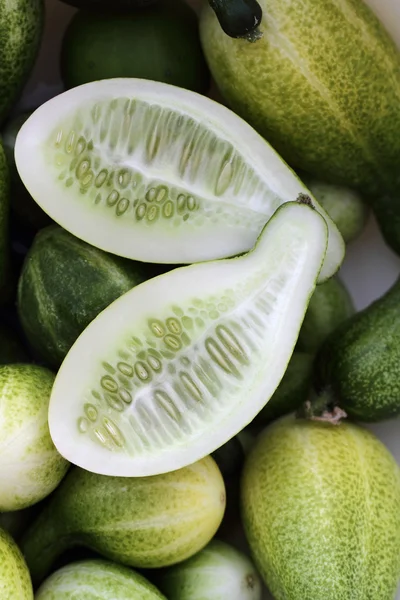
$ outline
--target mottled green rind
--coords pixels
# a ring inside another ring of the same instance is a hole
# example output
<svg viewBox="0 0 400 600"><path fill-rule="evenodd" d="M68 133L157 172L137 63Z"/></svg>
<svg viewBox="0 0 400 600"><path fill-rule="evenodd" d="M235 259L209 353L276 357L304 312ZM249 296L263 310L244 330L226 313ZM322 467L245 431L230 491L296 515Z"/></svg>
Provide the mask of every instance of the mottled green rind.
<svg viewBox="0 0 400 600"><path fill-rule="evenodd" d="M35 231L50 224L52 220L48 216L33 199L22 182L17 170L15 162L14 151L16 137L23 124L32 113L28 112L18 115L6 123L3 129L2 136L4 149L6 156L10 174L11 186L11 209L18 223L25 227Z"/></svg>
<svg viewBox="0 0 400 600"><path fill-rule="evenodd" d="M17 99L29 75L34 63L39 49L44 21L44 0L0 0L0 7L0 124L4 121Z"/></svg>
<svg viewBox="0 0 400 600"><path fill-rule="evenodd" d="M35 600L70 600L74 598L82 600L166 600L165 596L160 593L157 588L142 576L130 569L107 561L97 560L89 560L73 563L53 573L38 590L35 595Z"/></svg>
<svg viewBox="0 0 400 600"><path fill-rule="evenodd" d="M259 576L249 558L231 546L218 540L212 540L206 548L188 560L160 573L158 584L169 600L261 600L261 582Z"/></svg>
<svg viewBox="0 0 400 600"><path fill-rule="evenodd" d="M197 17L192 9L182 0L163 0L141 11L118 14L108 12L78 12L72 19L67 29L62 43L61 60L61 71L66 89L89 82L116 77L134 77L163 82L204 94L210 85L210 74L202 50L199 38Z"/></svg>
<svg viewBox="0 0 400 600"><path fill-rule="evenodd" d="M0 364L4 364L24 362L28 362L27 355L21 343L14 332L10 329L0 324Z"/></svg>
<svg viewBox="0 0 400 600"><path fill-rule="evenodd" d="M355 313L354 305L351 297L347 289L344 284L339 278L335 277L316 287L309 304L299 336L296 348L302 352L315 353L328 336L340 325Z"/></svg>
<svg viewBox="0 0 400 600"><path fill-rule="evenodd" d="M0 408L2 423L0 434L0 511L18 510L32 505L46 497L56 488L67 471L68 463L57 451L50 436L47 417L51 390L54 380L54 374L38 365L0 365Z"/></svg>
<svg viewBox="0 0 400 600"><path fill-rule="evenodd" d="M398 465L388 451L373 434L353 424L346 423L336 426L308 421L295 421L293 417L288 417L274 424L260 436L245 466L242 482L242 516L247 537L256 563L275 600L393 600L400 575L400 473Z"/></svg>
<svg viewBox="0 0 400 600"><path fill-rule="evenodd" d="M33 590L29 572L23 557L18 547L11 537L7 533L0 529L0 594L1 600L33 600Z"/></svg>
<svg viewBox="0 0 400 600"><path fill-rule="evenodd" d="M251 427L257 427L265 425L278 418L284 415L294 411L306 401L309 397L312 385L312 376L314 355L308 353L295 351L291 358L286 371L277 389L274 394L252 423Z"/></svg>
<svg viewBox="0 0 400 600"><path fill-rule="evenodd" d="M385 295L344 323L327 339L317 356L315 371L316 386L318 390L328 387L332 390L334 399L350 416L362 421L378 421L394 417L400 413L400 279Z"/></svg>
<svg viewBox="0 0 400 600"><path fill-rule="evenodd" d="M213 459L207 457L193 465L167 474L148 477L129 478L101 476L76 468L71 471L56 491L50 502L22 540L22 548L35 583L40 583L48 572L55 559L66 549L75 545L85 546L112 560L128 566L143 568L157 568L171 565L186 559L202 549L212 539L220 524L225 510L225 489L221 474Z"/></svg>
<svg viewBox="0 0 400 600"><path fill-rule="evenodd" d="M9 172L7 163L1 140L0 141L0 304L4 304L7 300L10 292L9 287L9 262L10 258L9 245L9 216L10 194L10 189ZM1 71L1 63L0 65L0 73ZM0 105L1 107L1 98ZM0 46L1 49L1 41Z"/></svg>
<svg viewBox="0 0 400 600"><path fill-rule="evenodd" d="M360 0L260 0L264 18L260 28L263 37L253 43L243 40L234 40L223 33L211 8L205 6L201 22L201 38L206 57L217 85L230 106L264 136L291 166L305 171L324 181L355 188L373 196L384 189L397 190L400 180L398 161L400 153L400 54L393 41L370 9Z"/></svg>
<svg viewBox="0 0 400 600"><path fill-rule="evenodd" d="M325 183L302 174L299 175L318 202L324 209L338 228L345 242L348 243L359 237L365 228L370 212L369 207L358 192L342 186Z"/></svg>
<svg viewBox="0 0 400 600"><path fill-rule="evenodd" d="M123 294L151 276L151 271L144 265L109 254L90 245L73 236L58 226L52 225L38 232L24 263L18 286L18 312L23 330L30 345L38 358L51 367L58 368L72 345L87 326L102 310Z"/></svg>

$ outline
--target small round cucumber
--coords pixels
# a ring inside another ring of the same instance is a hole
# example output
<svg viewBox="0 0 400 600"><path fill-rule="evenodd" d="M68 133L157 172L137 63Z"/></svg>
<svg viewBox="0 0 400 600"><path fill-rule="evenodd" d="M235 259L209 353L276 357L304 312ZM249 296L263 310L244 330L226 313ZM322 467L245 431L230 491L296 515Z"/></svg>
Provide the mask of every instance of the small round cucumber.
<svg viewBox="0 0 400 600"><path fill-rule="evenodd" d="M29 572L23 556L17 545L8 533L0 529L0 586L1 600L33 600L33 590Z"/></svg>

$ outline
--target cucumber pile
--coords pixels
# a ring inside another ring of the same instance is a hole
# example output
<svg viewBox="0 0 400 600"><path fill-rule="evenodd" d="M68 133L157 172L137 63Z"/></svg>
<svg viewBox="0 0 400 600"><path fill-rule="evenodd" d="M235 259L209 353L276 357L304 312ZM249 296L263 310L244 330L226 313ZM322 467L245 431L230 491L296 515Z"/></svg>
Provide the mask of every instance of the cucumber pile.
<svg viewBox="0 0 400 600"><path fill-rule="evenodd" d="M367 233L368 218L374 213L389 245L400 254L399 147L400 50L364 0L125 0L65 0L64 11L72 16L57 41L60 93L21 112L19 101L31 97L21 93L35 65L43 36L53 27L40 0L0 1L0 600L373 600L394 600L400 581L400 467L388 449L363 423L377 423L400 416L400 279L371 305L358 312L340 271L348 248Z"/></svg>

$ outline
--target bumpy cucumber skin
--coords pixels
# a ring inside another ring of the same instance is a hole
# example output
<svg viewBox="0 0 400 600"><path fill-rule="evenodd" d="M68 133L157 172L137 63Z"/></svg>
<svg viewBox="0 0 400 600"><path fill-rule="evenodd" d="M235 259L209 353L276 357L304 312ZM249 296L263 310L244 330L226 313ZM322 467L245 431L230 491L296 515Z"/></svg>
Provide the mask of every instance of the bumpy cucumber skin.
<svg viewBox="0 0 400 600"><path fill-rule="evenodd" d="M33 600L33 590L29 572L23 557L18 547L9 534L0 529L0 587L2 600Z"/></svg>
<svg viewBox="0 0 400 600"><path fill-rule="evenodd" d="M160 574L159 585L169 600L261 600L261 580L249 558L231 546L218 540L214 539L200 552L186 561L168 569Z"/></svg>
<svg viewBox="0 0 400 600"><path fill-rule="evenodd" d="M116 299L139 283L151 276L151 271L146 271L146 267L141 264L108 254L76 238L58 226L51 225L38 233L24 263L18 286L18 310L21 324L27 339L37 357L50 367L58 368L71 346L86 327L98 314Z"/></svg>
<svg viewBox="0 0 400 600"><path fill-rule="evenodd" d="M230 106L264 136L291 166L305 171L325 181L348 186L373 196L385 189L397 190L399 183L398 157L400 153L400 54L393 41L370 9L361 0L305 0L259 0L263 11L263 20L260 26L262 37L254 43L230 38L223 33L211 8L204 8L201 24L201 35L204 51L216 83Z"/></svg>
<svg viewBox="0 0 400 600"><path fill-rule="evenodd" d="M332 389L334 399L349 415L361 421L372 422L394 417L400 413L400 279L394 286L382 297L344 323L326 340L317 356L315 371L316 389L327 387Z"/></svg>
<svg viewBox="0 0 400 600"><path fill-rule="evenodd" d="M83 545L114 561L130 566L142 568L157 568L171 565L186 559L202 549L212 538L220 525L225 508L225 488L221 474L214 460L208 457L190 466L167 474L152 477L132 478L100 476L77 468L71 470L42 513L23 538L21 543L34 583L40 583L46 575L55 559L66 549L75 545Z"/></svg>
<svg viewBox="0 0 400 600"><path fill-rule="evenodd" d="M311 298L299 336L297 345L297 349L304 352L315 353L328 336L340 325L355 313L355 308L351 296L344 284L337 276L317 286Z"/></svg>
<svg viewBox="0 0 400 600"><path fill-rule="evenodd" d="M39 49L44 23L44 0L1 0L0 7L0 124L4 121L22 89L31 71Z"/></svg>
<svg viewBox="0 0 400 600"><path fill-rule="evenodd" d="M35 600L71 600L71 593L80 600L114 600L118 598L125 600L167 600L153 585L142 576L132 570L114 563L102 560L86 560L73 563L62 568L51 575L36 592Z"/></svg>
<svg viewBox="0 0 400 600"><path fill-rule="evenodd" d="M67 89L86 83L103 79L122 77L131 77L149 79L163 82L205 94L210 84L210 74L201 47L198 31L198 19L193 10L182 0L162 0L161 2L142 11L123 14L104 12L89 13L83 11L76 13L69 24L63 39L61 55L61 71L64 83Z"/></svg>
<svg viewBox="0 0 400 600"><path fill-rule="evenodd" d="M346 423L336 426L286 417L269 427L259 438L245 466L242 482L242 513L246 534L257 566L276 600L393 600L400 576L400 473L398 465L388 451L373 434L353 424Z"/></svg>
<svg viewBox="0 0 400 600"><path fill-rule="evenodd" d="M306 401L309 397L312 385L312 377L314 356L310 353L294 351L282 380L274 394L252 423L251 428L265 425L282 416L294 411Z"/></svg>

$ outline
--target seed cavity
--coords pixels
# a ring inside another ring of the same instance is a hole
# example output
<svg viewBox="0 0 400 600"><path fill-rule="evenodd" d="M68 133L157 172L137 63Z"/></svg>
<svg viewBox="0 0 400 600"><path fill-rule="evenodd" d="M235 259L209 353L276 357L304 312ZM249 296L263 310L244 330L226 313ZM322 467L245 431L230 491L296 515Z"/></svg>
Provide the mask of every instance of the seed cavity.
<svg viewBox="0 0 400 600"><path fill-rule="evenodd" d="M78 179L82 179L86 174L90 168L90 161L86 159L83 159L79 164L77 168L76 169L76 176Z"/></svg>
<svg viewBox="0 0 400 600"><path fill-rule="evenodd" d="M160 371L162 366L160 361L155 357L150 355L149 357L148 355L147 361L149 365L153 370L157 372Z"/></svg>
<svg viewBox="0 0 400 600"><path fill-rule="evenodd" d="M118 191L117 190L113 190L109 195L107 199L107 203L109 206L113 206L118 202L120 195Z"/></svg>
<svg viewBox="0 0 400 600"><path fill-rule="evenodd" d="M168 417L174 421L174 422L179 423L182 417L181 413L176 406L173 401L171 397L165 392L161 390L156 390L153 397L155 405L159 407L165 414Z"/></svg>
<svg viewBox="0 0 400 600"><path fill-rule="evenodd" d="M153 205L149 207L147 211L146 217L149 222L151 222L157 219L159 215L159 208L157 205Z"/></svg>
<svg viewBox="0 0 400 600"><path fill-rule="evenodd" d="M116 212L117 216L120 216L124 214L127 210L129 206L130 202L127 198L121 198L118 203L117 205Z"/></svg>
<svg viewBox="0 0 400 600"><path fill-rule="evenodd" d="M185 212L186 208L186 197L182 194L180 194L177 199L177 208L178 214L182 214Z"/></svg>
<svg viewBox="0 0 400 600"><path fill-rule="evenodd" d="M167 319L166 324L169 331L173 334L178 335L182 332L182 328L178 320L172 317Z"/></svg>
<svg viewBox="0 0 400 600"><path fill-rule="evenodd" d="M121 390L120 388L119 395L120 397L125 404L130 404L132 401L132 397L131 393L127 390L123 388Z"/></svg>
<svg viewBox="0 0 400 600"><path fill-rule="evenodd" d="M168 219L172 217L174 214L174 205L170 200L168 201L167 201L163 207L163 216Z"/></svg>
<svg viewBox="0 0 400 600"><path fill-rule="evenodd" d="M86 433L88 430L89 425L89 421L86 418L82 417L78 419L78 430L82 433Z"/></svg>
<svg viewBox="0 0 400 600"><path fill-rule="evenodd" d="M157 193L157 189L155 188L150 188L146 193L145 197L148 202L153 202L156 198Z"/></svg>
<svg viewBox="0 0 400 600"><path fill-rule="evenodd" d="M133 369L133 367L129 364L125 362L119 362L117 365L117 369L124 375L128 377L132 377L134 372Z"/></svg>
<svg viewBox="0 0 400 600"><path fill-rule="evenodd" d="M146 214L147 209L146 204L142 203L137 207L136 212L136 217L138 221L142 220Z"/></svg>
<svg viewBox="0 0 400 600"><path fill-rule="evenodd" d="M191 376L186 372L180 372L180 378L184 387L189 394L192 398L199 402L202 400L202 394Z"/></svg>
<svg viewBox="0 0 400 600"><path fill-rule="evenodd" d="M164 336L165 332L164 326L163 325L161 321L157 320L152 320L149 324L149 326L152 332L155 336L160 338Z"/></svg>
<svg viewBox="0 0 400 600"><path fill-rule="evenodd" d="M103 423L106 430L114 442L118 447L123 447L125 440L120 430L116 424L108 417L103 417Z"/></svg>
<svg viewBox="0 0 400 600"><path fill-rule="evenodd" d="M221 368L227 373L233 375L241 380L242 376L236 367L229 358L229 356L221 345L211 337L207 337L205 344L205 347L211 359Z"/></svg>
<svg viewBox="0 0 400 600"><path fill-rule="evenodd" d="M159 186L156 192L156 196L155 198L158 203L163 203L166 199L168 196L168 190L166 186Z"/></svg>
<svg viewBox="0 0 400 600"><path fill-rule="evenodd" d="M98 416L98 412L95 406L87 402L84 406L84 411L86 415L90 421L94 422L96 421Z"/></svg>
<svg viewBox="0 0 400 600"><path fill-rule="evenodd" d="M150 372L147 366L144 362L140 361L138 361L135 365L135 372L137 376L140 380L145 381L149 379L150 377Z"/></svg>
<svg viewBox="0 0 400 600"><path fill-rule="evenodd" d="M110 376L106 375L102 377L101 382L101 386L107 391L112 392L116 392L118 389L118 385L116 381Z"/></svg>
<svg viewBox="0 0 400 600"><path fill-rule="evenodd" d="M182 344L180 339L174 335L170 334L167 334L164 339L165 344L171 349L171 350L176 351L180 350L182 348Z"/></svg>
<svg viewBox="0 0 400 600"><path fill-rule="evenodd" d="M100 171L95 180L95 185L98 189L99 188L103 185L106 180L108 176L108 171L105 169L104 169Z"/></svg>
<svg viewBox="0 0 400 600"><path fill-rule="evenodd" d="M122 401L117 397L110 394L105 394L105 398L107 403L109 407L121 413L124 409L124 405Z"/></svg>

